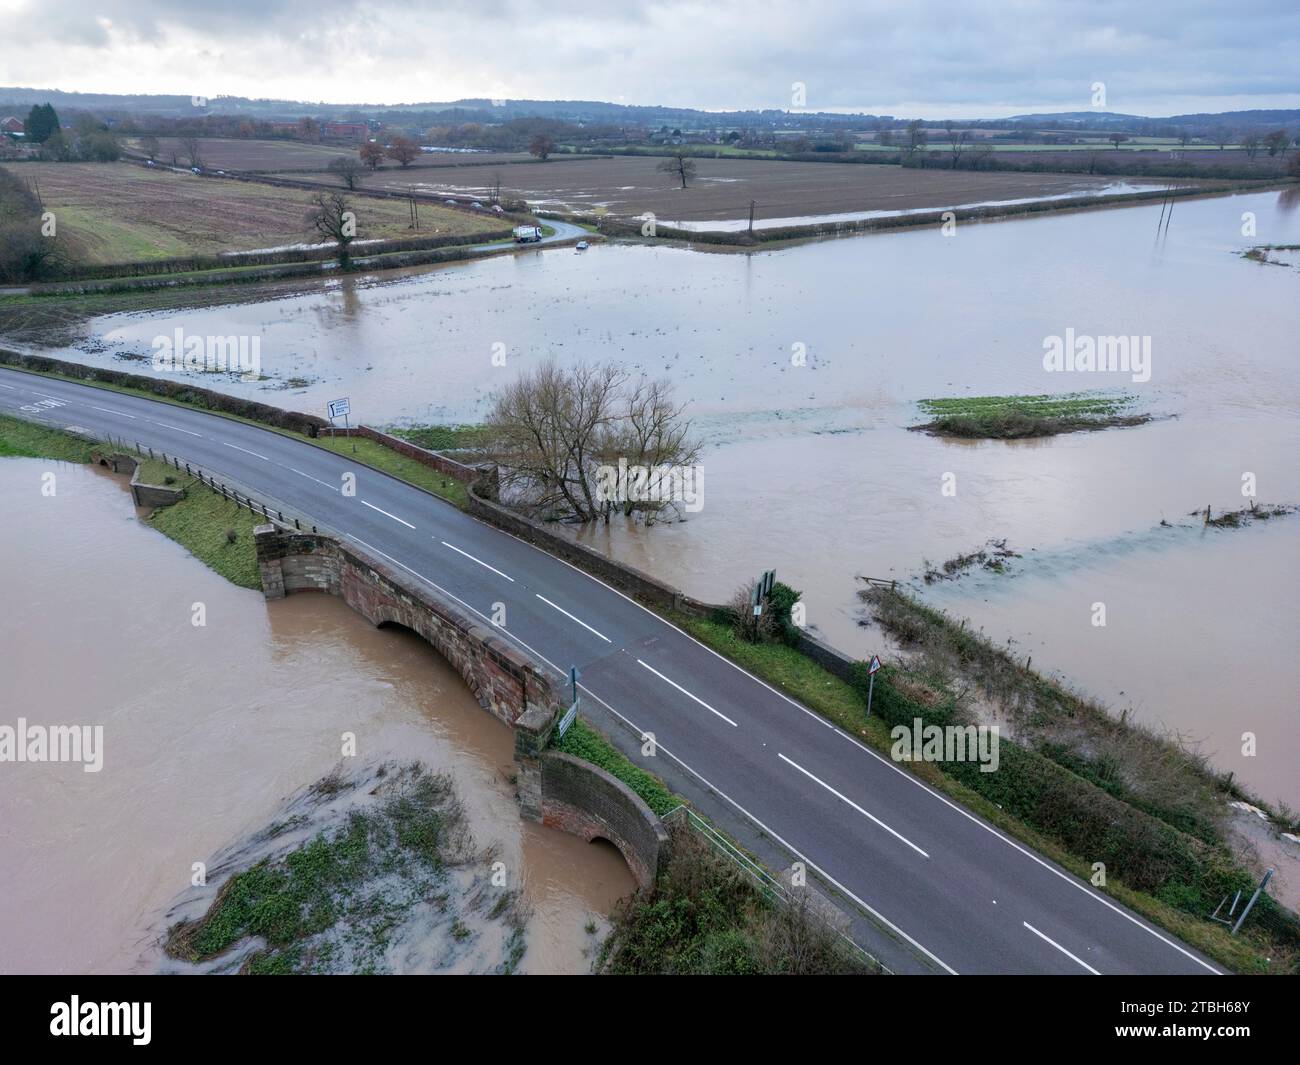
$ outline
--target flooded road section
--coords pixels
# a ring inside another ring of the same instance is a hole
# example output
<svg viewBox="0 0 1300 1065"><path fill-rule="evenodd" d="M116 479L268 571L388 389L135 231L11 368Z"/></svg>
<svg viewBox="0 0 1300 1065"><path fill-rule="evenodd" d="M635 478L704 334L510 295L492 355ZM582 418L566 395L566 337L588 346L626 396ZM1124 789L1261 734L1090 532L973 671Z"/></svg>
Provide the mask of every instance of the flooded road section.
<svg viewBox="0 0 1300 1065"><path fill-rule="evenodd" d="M532 907L522 972L586 972L597 937L585 930L635 885L618 852L521 821L512 792L512 733L475 703L458 675L415 635L374 628L333 597L300 595L267 605L259 594L229 585L173 542L139 523L122 480L90 468L28 459L0 460L0 493L7 515L0 532L6 612L0 627L4 698L0 723L103 725L102 770L88 773L76 764L0 763L0 972L153 971L161 963L156 937L167 906L190 886L191 868L270 824L287 797L344 763L418 760L432 770L451 772L479 844L495 844L513 885L522 882ZM339 759L344 732L356 733L357 759ZM57 495L41 495L41 474L55 471ZM196 603L203 603L206 626L191 625Z"/></svg>

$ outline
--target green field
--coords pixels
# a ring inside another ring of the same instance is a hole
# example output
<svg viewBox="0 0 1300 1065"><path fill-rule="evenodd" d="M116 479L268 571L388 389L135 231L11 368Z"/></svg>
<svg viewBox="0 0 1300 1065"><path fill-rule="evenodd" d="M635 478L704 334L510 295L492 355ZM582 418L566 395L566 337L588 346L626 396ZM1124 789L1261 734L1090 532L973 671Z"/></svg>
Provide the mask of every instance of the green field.
<svg viewBox="0 0 1300 1065"><path fill-rule="evenodd" d="M319 242L306 221L313 193L307 190L196 175L120 162L116 163L25 163L11 171L39 186L44 208L50 210L74 260L88 263L121 263L218 254ZM508 233L509 222L436 204L420 204L420 230L411 230L409 208L405 200L369 198L362 193L346 194L357 216L357 240L391 240L418 237L452 237L486 233ZM365 245L354 245L354 254L362 254Z"/></svg>
<svg viewBox="0 0 1300 1065"><path fill-rule="evenodd" d="M927 399L918 402L919 409L932 420L915 428L942 435L978 438L1011 438L1054 435L1061 433L1139 424L1150 419L1148 415L1133 413L1136 397L1120 394L1090 393L1072 393L1055 395L997 396Z"/></svg>

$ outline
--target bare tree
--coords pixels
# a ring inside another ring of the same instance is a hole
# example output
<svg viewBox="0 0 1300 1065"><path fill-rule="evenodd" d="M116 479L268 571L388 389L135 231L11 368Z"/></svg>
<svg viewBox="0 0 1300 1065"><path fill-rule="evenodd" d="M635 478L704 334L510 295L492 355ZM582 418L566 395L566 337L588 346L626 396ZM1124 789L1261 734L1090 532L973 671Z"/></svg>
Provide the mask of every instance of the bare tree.
<svg viewBox="0 0 1300 1065"><path fill-rule="evenodd" d="M961 154L970 143L970 134L969 130L957 128L953 122L948 122L945 127L952 154L952 165L954 170L958 168Z"/></svg>
<svg viewBox="0 0 1300 1065"><path fill-rule="evenodd" d="M203 165L202 158L202 150L200 140L195 134L183 134L179 139L182 155L187 158L191 167L201 169Z"/></svg>
<svg viewBox="0 0 1300 1065"><path fill-rule="evenodd" d="M146 135L140 139L140 146L141 150L146 156L151 161L155 160L159 152L159 143L157 137L152 135Z"/></svg>
<svg viewBox="0 0 1300 1065"><path fill-rule="evenodd" d="M489 202L493 204L500 204L501 200L502 178L500 170L492 172L492 183L489 192Z"/></svg>
<svg viewBox="0 0 1300 1065"><path fill-rule="evenodd" d="M920 119L915 119L907 126L907 151L909 155L914 155L925 148L928 141L928 135Z"/></svg>
<svg viewBox="0 0 1300 1065"><path fill-rule="evenodd" d="M383 146L374 141L367 141L358 148L360 161L366 165L372 171L376 170L386 156Z"/></svg>
<svg viewBox="0 0 1300 1065"><path fill-rule="evenodd" d="M1281 129L1272 131L1263 137L1263 144L1267 149L1270 158L1280 153L1284 155L1287 148L1291 141L1291 136L1286 130Z"/></svg>
<svg viewBox="0 0 1300 1065"><path fill-rule="evenodd" d="M350 266L349 246L356 235L356 217L342 191L323 191L315 194L311 200L312 206L306 219L309 232L337 245L340 267L345 270Z"/></svg>
<svg viewBox="0 0 1300 1065"><path fill-rule="evenodd" d="M350 191L355 191L360 184L363 177L363 169L361 159L348 155L335 158L327 166L328 171L338 177L343 185Z"/></svg>
<svg viewBox="0 0 1300 1065"><path fill-rule="evenodd" d="M1116 132L1109 135L1107 139L1111 142L1116 150L1119 150L1121 144L1128 141L1130 139L1128 135Z"/></svg>
<svg viewBox="0 0 1300 1065"><path fill-rule="evenodd" d="M687 189L689 180L694 178L696 171L695 161L684 151L678 150L658 165L657 170L674 175L680 179L682 189Z"/></svg>
<svg viewBox="0 0 1300 1065"><path fill-rule="evenodd" d="M501 466L501 486L521 501L548 514L582 522L608 519L614 508L643 513L648 521L677 500L661 498L667 486L653 478L695 463L699 448L688 439L690 426L673 400L667 382L630 381L626 371L612 363L561 368L553 359L524 374L496 393L487 420L490 454Z"/></svg>
<svg viewBox="0 0 1300 1065"><path fill-rule="evenodd" d="M1221 151L1225 149L1227 144L1232 140L1232 134L1228 127L1224 126L1216 126L1212 133L1212 139L1218 146Z"/></svg>
<svg viewBox="0 0 1300 1065"><path fill-rule="evenodd" d="M1243 135L1240 141L1240 147L1246 151L1248 158L1253 159L1261 147L1262 141L1259 134L1252 131Z"/></svg>
<svg viewBox="0 0 1300 1065"><path fill-rule="evenodd" d="M626 460L628 466L646 470L645 491L640 499L627 495L617 502L626 517L640 511L648 525L663 510L680 511L670 480L684 468L698 465L700 447L692 438L692 425L685 415L685 406L674 402L671 384L664 379L652 380L643 377L625 388L622 397L622 415L611 442L618 457Z"/></svg>

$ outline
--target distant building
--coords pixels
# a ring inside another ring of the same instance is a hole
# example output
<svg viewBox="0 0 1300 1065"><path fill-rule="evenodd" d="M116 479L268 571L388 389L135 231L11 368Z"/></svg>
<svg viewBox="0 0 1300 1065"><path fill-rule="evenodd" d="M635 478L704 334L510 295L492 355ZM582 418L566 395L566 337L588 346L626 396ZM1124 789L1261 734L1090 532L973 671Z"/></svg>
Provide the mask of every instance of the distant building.
<svg viewBox="0 0 1300 1065"><path fill-rule="evenodd" d="M0 133L15 136L21 136L25 135L25 123L21 120L13 116L7 116L0 120Z"/></svg>
<svg viewBox="0 0 1300 1065"><path fill-rule="evenodd" d="M370 132L369 127L366 123L356 122L326 122L321 125L321 136L333 138L352 140L361 140L366 138Z"/></svg>

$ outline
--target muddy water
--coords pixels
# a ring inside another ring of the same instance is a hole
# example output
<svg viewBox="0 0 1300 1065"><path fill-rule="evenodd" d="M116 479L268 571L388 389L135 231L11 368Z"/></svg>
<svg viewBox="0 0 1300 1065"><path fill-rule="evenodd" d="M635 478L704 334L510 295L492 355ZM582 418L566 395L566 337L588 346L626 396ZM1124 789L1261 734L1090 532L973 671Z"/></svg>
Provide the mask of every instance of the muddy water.
<svg viewBox="0 0 1300 1065"><path fill-rule="evenodd" d="M751 255L705 255L681 248L599 245L582 254L558 248L409 272L386 283L336 282L308 295L185 310L101 316L84 324L86 339L61 351L79 361L147 372L153 340L159 335L258 336L264 381L208 377L211 386L318 413L338 394L348 394L359 417L371 422L473 420L505 377L552 354L563 360L617 359L635 370L670 377L713 438L724 441L766 434L865 428L907 422L914 399L937 395L1061 391L1130 383L1115 376L1044 373L1042 339L1071 327L1081 334L1151 334L1154 348L1153 380L1133 389L1153 401L1170 392L1188 402L1294 408L1298 389L1291 361L1297 317L1294 270L1243 263L1234 253L1250 244L1300 242L1300 219L1275 192L1178 203L1167 236L1157 240L1158 205L963 225L949 238L936 229L841 239ZM1257 237L1242 237L1242 213L1255 213ZM807 366L790 365L795 344L806 346ZM504 345L506 366L494 365L495 345Z"/></svg>
<svg viewBox="0 0 1300 1065"><path fill-rule="evenodd" d="M307 387L267 394L261 386L221 385L313 411L337 394L350 394L361 417L373 421L472 421L504 378L552 353L563 360L613 359L674 381L706 436L704 510L682 524L588 529L587 542L708 599L721 599L768 567L805 592L811 624L847 651L872 651L874 637L857 626L854 575L903 577L998 537L1023 553L1091 557L1096 581L1105 579L1108 551L1198 507L1241 507L1242 474L1254 473L1261 501L1300 502L1299 274L1293 265L1262 266L1239 257L1251 244L1300 244L1300 202L1291 190L1179 202L1162 236L1158 204L966 225L947 238L935 229L830 241L747 256L706 255L675 248L596 246L582 256L556 250L408 274L388 285L359 284L261 304L95 320L77 359L118 364L116 355L148 352L152 336L181 326L191 334L260 334L265 370L280 381L301 375ZM1227 673L1195 686L1188 673L1154 668L1169 647L1193 655L1206 615L1181 612L1130 636L1152 667L1117 684L1105 659L1076 659L1078 588L1048 573L1055 607L1033 618L1043 667L1066 669L1085 690L1125 693L1143 719L1190 731L1235 696ZM1096 388L1129 390L1157 420L1143 427L1021 443L950 443L905 430L920 419L915 400L932 396L1065 392ZM1149 381L1118 374L1047 373L1042 362L1044 337L1076 334L1149 336L1153 355ZM1217 611L1209 600L1208 616L1219 641L1295 627L1294 614L1259 607ZM1295 716L1294 677L1284 656L1261 659L1260 711L1277 723ZM1286 572L1294 563L1294 541L1240 530L1251 576ZM1181 570L1153 569L1147 587L1153 602L1179 602ZM1009 616L986 624L1001 639L1027 635ZM948 602L975 617L980 597ZM507 368L491 365L496 343L505 344ZM1300 800L1300 772L1283 797ZM807 365L790 364L795 350L807 350Z"/></svg>
<svg viewBox="0 0 1300 1065"><path fill-rule="evenodd" d="M270 823L285 798L339 763L341 734L356 733L359 760L414 759L454 775L479 843L496 843L510 876L524 883L533 906L523 971L585 972L595 938L584 930L633 886L618 852L520 821L509 781L513 743L508 729L478 707L457 675L417 637L373 628L332 597L302 595L266 605L259 594L231 586L164 537L140 524L120 479L84 467L10 458L0 463L0 495L7 509L0 537L6 604L0 635L3 658L3 722L103 725L104 767L96 774L68 764L0 764L0 971L109 972L151 970L158 960L153 941L159 916L190 883L191 866ZM39 475L57 469L57 496L42 497ZM206 627L190 624L196 601L206 607Z"/></svg>
<svg viewBox="0 0 1300 1065"><path fill-rule="evenodd" d="M1225 770L1248 782L1263 799L1296 805L1300 797L1300 659L1295 653L1300 583L1300 517L1292 516L1234 530L1199 527L1164 529L1096 545L1093 550L1043 552L1014 565L1011 577L983 573L928 593L936 603L970 618L987 633L1012 638L1011 648L1091 691L1113 707L1131 707L1134 717L1166 726ZM1105 604L1105 626L1093 625L1094 603ZM1242 747L1246 732L1253 736L1252 749Z"/></svg>

